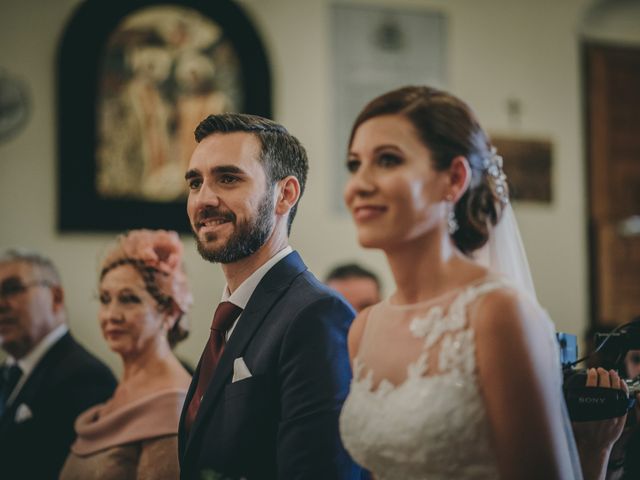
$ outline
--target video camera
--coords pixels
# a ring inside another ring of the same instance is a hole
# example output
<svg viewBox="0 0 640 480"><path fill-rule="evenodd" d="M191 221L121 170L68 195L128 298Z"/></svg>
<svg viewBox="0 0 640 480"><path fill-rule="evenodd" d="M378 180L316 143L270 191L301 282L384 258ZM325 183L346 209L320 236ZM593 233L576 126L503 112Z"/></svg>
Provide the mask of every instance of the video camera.
<svg viewBox="0 0 640 480"><path fill-rule="evenodd" d="M575 335L560 333L556 334L560 349L560 354L563 371L563 390L571 421L585 421L602 420L622 416L635 404L635 395L640 392L640 376L630 379L623 379L629 389L629 396L622 390L599 387L586 387L587 369L576 369L575 366L589 358L594 354L599 353L615 359L614 364L620 366L629 350L640 350L640 317L631 322L620 326L609 333L595 333L595 340L596 349L592 355L579 359L577 357L577 339Z"/></svg>

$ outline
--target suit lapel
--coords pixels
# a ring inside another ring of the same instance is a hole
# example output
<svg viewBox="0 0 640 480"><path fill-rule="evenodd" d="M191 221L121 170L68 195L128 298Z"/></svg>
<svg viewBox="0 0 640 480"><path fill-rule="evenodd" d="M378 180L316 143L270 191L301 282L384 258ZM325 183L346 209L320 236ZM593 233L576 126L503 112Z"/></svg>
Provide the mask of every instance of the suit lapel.
<svg viewBox="0 0 640 480"><path fill-rule="evenodd" d="M53 344L41 359L37 363L16 397L5 411L0 421L0 431L14 422L14 417L18 406L24 403L29 404L38 394L41 389L41 385L45 379L45 376L51 365L57 365L60 357L70 348L74 341L69 331Z"/></svg>
<svg viewBox="0 0 640 480"><path fill-rule="evenodd" d="M184 452L185 458L189 451L189 448L198 434L209 411L217 404L218 398L232 373L234 360L242 355L257 330L267 316L272 307L285 292L296 277L307 269L298 253L294 251L271 268L258 284L249 301L223 352L193 424ZM193 394L194 382L192 382L187 402ZM197 378L198 371L193 378Z"/></svg>

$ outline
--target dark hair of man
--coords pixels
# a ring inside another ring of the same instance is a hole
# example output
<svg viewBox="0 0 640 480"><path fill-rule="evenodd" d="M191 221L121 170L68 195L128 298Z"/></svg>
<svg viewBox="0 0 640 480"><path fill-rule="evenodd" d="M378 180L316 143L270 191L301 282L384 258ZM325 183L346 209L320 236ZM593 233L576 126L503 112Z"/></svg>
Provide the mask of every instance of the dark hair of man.
<svg viewBox="0 0 640 480"><path fill-rule="evenodd" d="M331 270L326 277L325 284L333 280L344 280L354 278L365 278L370 279L375 282L378 290L381 290L381 284L377 275L371 271L355 263L347 263L349 264L338 265Z"/></svg>
<svg viewBox="0 0 640 480"><path fill-rule="evenodd" d="M225 113L217 115L211 115L201 121L195 130L195 138L198 143L211 134L220 133L247 132L255 135L261 143L261 151L260 160L265 170L268 182L272 185L288 176L295 176L300 184L300 199L304 192L308 170L308 161L306 152L302 144L281 125L269 119L253 115L234 113ZM288 233L290 233L292 223L297 210L297 203L291 208L288 219Z"/></svg>

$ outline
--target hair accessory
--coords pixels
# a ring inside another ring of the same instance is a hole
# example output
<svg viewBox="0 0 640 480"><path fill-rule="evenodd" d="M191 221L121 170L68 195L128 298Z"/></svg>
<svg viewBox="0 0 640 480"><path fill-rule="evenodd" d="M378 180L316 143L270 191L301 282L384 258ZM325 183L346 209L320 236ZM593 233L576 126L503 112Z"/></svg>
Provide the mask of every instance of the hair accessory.
<svg viewBox="0 0 640 480"><path fill-rule="evenodd" d="M509 197L508 188L506 180L506 176L503 170L503 157L497 154L497 149L493 146L491 146L490 154L488 158L485 158L483 165L486 173L490 178L491 184L495 194L503 205L507 205L509 202Z"/></svg>
<svg viewBox="0 0 640 480"><path fill-rule="evenodd" d="M114 267L127 263L134 264L144 268L150 268L161 273L154 276L154 281L160 293L171 298L183 314L189 310L193 300L182 265L182 257L183 247L177 233L173 231L140 229L131 231L124 235L119 236L117 245L108 253L102 262L102 277Z"/></svg>

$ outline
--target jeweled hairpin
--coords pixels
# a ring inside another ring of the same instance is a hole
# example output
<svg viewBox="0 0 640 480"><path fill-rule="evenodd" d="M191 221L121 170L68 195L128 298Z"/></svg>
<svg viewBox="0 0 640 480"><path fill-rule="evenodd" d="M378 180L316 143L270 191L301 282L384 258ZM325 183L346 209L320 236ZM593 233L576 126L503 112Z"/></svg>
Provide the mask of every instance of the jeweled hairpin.
<svg viewBox="0 0 640 480"><path fill-rule="evenodd" d="M493 145L491 148L489 157L485 158L483 166L486 174L490 177L493 189L496 195L502 204L505 205L509 203L508 187L506 181L506 176L503 170L503 157L497 154L497 150Z"/></svg>

